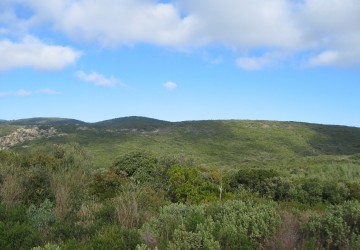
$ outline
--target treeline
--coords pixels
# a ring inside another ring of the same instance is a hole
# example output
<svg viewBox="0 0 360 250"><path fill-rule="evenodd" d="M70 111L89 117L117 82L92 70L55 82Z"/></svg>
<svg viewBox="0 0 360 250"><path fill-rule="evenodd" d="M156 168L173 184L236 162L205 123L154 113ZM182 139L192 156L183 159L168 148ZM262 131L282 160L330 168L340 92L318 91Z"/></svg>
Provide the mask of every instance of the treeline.
<svg viewBox="0 0 360 250"><path fill-rule="evenodd" d="M162 157L145 152L134 152L123 155L116 159L112 165L99 169L94 169L92 158L82 147L76 145L52 145L41 151L27 154L21 154L5 151L0 152L0 249L177 249L295 249L360 249L360 181L339 180L330 182L314 178L306 178L273 169L249 168L228 169L210 168L199 168L191 161L178 156Z"/></svg>

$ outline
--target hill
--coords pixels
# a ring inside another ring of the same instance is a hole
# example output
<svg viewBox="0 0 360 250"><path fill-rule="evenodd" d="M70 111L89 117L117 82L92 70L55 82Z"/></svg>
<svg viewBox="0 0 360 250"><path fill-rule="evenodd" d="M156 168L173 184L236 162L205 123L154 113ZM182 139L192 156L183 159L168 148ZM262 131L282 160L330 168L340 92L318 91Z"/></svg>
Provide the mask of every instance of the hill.
<svg viewBox="0 0 360 250"><path fill-rule="evenodd" d="M165 126L169 124L171 122L150 118L135 116L131 116L129 117L117 118L109 120L107 120L99 122L92 124L100 128L126 129L134 129L143 130L147 131L157 129Z"/></svg>
<svg viewBox="0 0 360 250"><path fill-rule="evenodd" d="M76 120L60 120L43 118L29 119L10 124L39 124L54 127L56 131L51 137L44 136L28 141L24 141L12 146L12 150L23 151L36 150L48 144L78 143L86 149L93 157L97 166L109 166L118 156L131 151L150 151L156 154L165 156L169 155L194 161L198 166L209 167L239 168L246 167L268 167L284 169L291 171L307 171L307 175L312 172L321 171L325 177L330 166L341 174L346 174L346 171L358 171L360 175L358 159L360 151L360 128L353 127L324 125L292 122L227 120L169 122L143 117L124 117L92 124L80 122ZM0 128L0 137L14 132L18 126L3 124ZM347 167L345 171L344 162Z"/></svg>
<svg viewBox="0 0 360 250"><path fill-rule="evenodd" d="M33 126L38 125L52 126L76 124L87 124L84 122L79 120L62 118L31 118L27 119L23 119L8 121L7 123L11 125L26 126Z"/></svg>

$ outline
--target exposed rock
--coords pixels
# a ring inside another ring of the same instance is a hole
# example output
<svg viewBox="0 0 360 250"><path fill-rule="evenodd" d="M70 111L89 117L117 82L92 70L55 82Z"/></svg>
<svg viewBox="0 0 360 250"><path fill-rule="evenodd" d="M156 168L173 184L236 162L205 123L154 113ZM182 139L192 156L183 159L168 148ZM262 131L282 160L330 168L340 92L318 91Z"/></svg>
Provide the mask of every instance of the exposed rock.
<svg viewBox="0 0 360 250"><path fill-rule="evenodd" d="M14 132L8 135L1 137L0 138L0 150L8 149L8 148L20 143L24 143L24 142L42 138L48 138L58 136L62 136L67 135L63 133L59 133L54 127L51 127L47 129L40 129L39 127L35 126L33 127L22 127L18 129Z"/></svg>

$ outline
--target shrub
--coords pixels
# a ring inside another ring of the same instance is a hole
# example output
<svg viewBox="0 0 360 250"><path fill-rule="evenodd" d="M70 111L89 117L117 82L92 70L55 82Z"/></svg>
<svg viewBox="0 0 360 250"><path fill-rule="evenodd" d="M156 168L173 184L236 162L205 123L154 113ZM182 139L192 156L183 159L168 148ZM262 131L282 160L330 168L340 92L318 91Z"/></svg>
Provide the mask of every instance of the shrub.
<svg viewBox="0 0 360 250"><path fill-rule="evenodd" d="M216 186L212 183L204 178L199 170L195 168L187 168L180 166L174 166L168 170L169 194L173 202L195 203L199 203L205 201L213 201L217 199L218 190Z"/></svg>
<svg viewBox="0 0 360 250"><path fill-rule="evenodd" d="M36 207L33 203L27 210L27 214L28 216L35 226L42 230L48 231L50 227L55 221L54 204L50 201L47 198L45 201L37 206Z"/></svg>
<svg viewBox="0 0 360 250"><path fill-rule="evenodd" d="M93 178L90 183L89 186L89 193L97 197L101 200L107 199L115 197L118 192L119 192L121 185L124 181L123 178L119 177L117 174L110 170L103 169L99 169L93 174Z"/></svg>
<svg viewBox="0 0 360 250"><path fill-rule="evenodd" d="M56 244L47 243L47 244L42 247L40 246L32 248L31 250L61 250L60 246Z"/></svg>
<svg viewBox="0 0 360 250"><path fill-rule="evenodd" d="M305 232L310 239L314 239L321 244L321 246L327 249L360 249L360 202L348 201L341 205L330 206L323 216L315 216L311 217L305 228Z"/></svg>
<svg viewBox="0 0 360 250"><path fill-rule="evenodd" d="M23 206L18 206L11 208L5 209L0 203L0 249L8 250L17 249L30 249L40 244L40 237L36 229L28 218L26 214L26 210Z"/></svg>
<svg viewBox="0 0 360 250"><path fill-rule="evenodd" d="M99 210L95 212L95 217L96 221L102 225L108 224L109 225L114 223L115 221L115 212L116 212L115 208L113 204L104 204L104 206L99 209Z"/></svg>
<svg viewBox="0 0 360 250"><path fill-rule="evenodd" d="M297 201L304 204L314 205L322 202L323 198L323 183L318 179L304 179L299 181L301 182L297 184L294 184L290 191L290 199Z"/></svg>
<svg viewBox="0 0 360 250"><path fill-rule="evenodd" d="M91 168L93 164L92 162L92 158L84 148L82 147L77 143L70 143L72 144L58 145L52 145L51 148L52 156L56 158L60 163L59 164L60 169L64 170L75 169L86 169Z"/></svg>
<svg viewBox="0 0 360 250"><path fill-rule="evenodd" d="M350 197L350 191L348 187L345 183L339 182L329 182L324 185L323 190L323 200L328 202L332 204L340 204L349 199Z"/></svg>
<svg viewBox="0 0 360 250"><path fill-rule="evenodd" d="M33 154L23 156L22 158L21 167L26 168L39 168L52 169L56 169L60 165L60 161L56 158L49 154L47 154L42 152L38 152Z"/></svg>
<svg viewBox="0 0 360 250"><path fill-rule="evenodd" d="M12 174L7 174L4 178L3 176L2 182L0 185L0 197L3 203L9 208L13 207L21 203L22 201L24 190L22 183L22 179L20 175L18 174L14 174L10 173Z"/></svg>
<svg viewBox="0 0 360 250"><path fill-rule="evenodd" d="M51 187L55 197L55 208L54 208L57 219L64 220L69 214L79 210L81 205L88 195L87 186L89 182L87 172L79 169L71 169L69 170L56 172L51 174Z"/></svg>
<svg viewBox="0 0 360 250"><path fill-rule="evenodd" d="M232 188L238 188L239 186L243 186L252 190L253 191L258 193L263 196L274 198L278 199L282 198L285 194L284 190L285 186L280 186L282 185L279 173L274 170L270 169L241 169L235 174L231 183L230 184ZM277 195L274 194L278 191Z"/></svg>
<svg viewBox="0 0 360 250"><path fill-rule="evenodd" d="M11 250L16 249L29 249L36 246L40 244L40 239L39 235L36 230L31 224L15 222L9 222L5 224L2 222L0 222L0 249L7 250L7 249Z"/></svg>
<svg viewBox="0 0 360 250"><path fill-rule="evenodd" d="M124 249L135 249L140 242L139 234L136 232L138 231L122 229L119 227L113 226L109 226L100 231L98 234L85 244L85 249L98 250L110 250L115 249L113 250Z"/></svg>
<svg viewBox="0 0 360 250"><path fill-rule="evenodd" d="M357 200L360 201L360 182L351 182L347 183L347 185L348 188L350 193L349 195L349 199L353 200Z"/></svg>
<svg viewBox="0 0 360 250"><path fill-rule="evenodd" d="M280 217L276 211L276 207L274 203L261 204L252 202L232 201L227 201L222 204L218 203L214 203L206 205L196 205L174 204L169 205L162 208L158 217L154 218L149 222L144 224L141 230L142 238L150 248L157 246L161 249L169 248L174 249L242 249L243 247L254 248L259 248L265 245L265 244L276 231L280 222Z"/></svg>
<svg viewBox="0 0 360 250"><path fill-rule="evenodd" d="M44 201L45 199L49 199L50 201L54 201L54 196L51 189L51 183L46 169L39 167L41 168L34 168L29 171L25 177L23 182L24 190L23 196L26 204L33 204L38 205Z"/></svg>
<svg viewBox="0 0 360 250"><path fill-rule="evenodd" d="M270 237L276 232L280 222L280 217L276 210L276 203L270 202L263 204L250 201L246 202L238 201L229 201L221 205L216 205L208 211L214 219L216 226L216 234L215 238L218 239L223 249L240 249L244 244L250 247L255 246L259 247L265 244Z"/></svg>
<svg viewBox="0 0 360 250"><path fill-rule="evenodd" d="M134 152L125 155L117 159L114 164L113 168L116 174L120 176L128 176L133 181L138 184L147 184L151 186L156 188L163 187L165 176L165 167L162 166L159 161L156 157L149 153L141 152Z"/></svg>

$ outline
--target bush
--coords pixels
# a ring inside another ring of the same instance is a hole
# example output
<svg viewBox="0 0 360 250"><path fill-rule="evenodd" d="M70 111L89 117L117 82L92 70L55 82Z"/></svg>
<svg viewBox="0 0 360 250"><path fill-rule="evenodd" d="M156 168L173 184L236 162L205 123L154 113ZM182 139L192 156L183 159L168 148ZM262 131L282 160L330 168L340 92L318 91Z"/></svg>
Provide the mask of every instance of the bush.
<svg viewBox="0 0 360 250"><path fill-rule="evenodd" d="M36 207L33 203L27 210L27 214L30 219L33 223L36 226L40 229L47 231L50 227L55 221L56 220L54 210L54 204L48 200L46 199L45 201L37 206Z"/></svg>
<svg viewBox="0 0 360 250"><path fill-rule="evenodd" d="M321 246L327 249L360 249L360 202L349 201L341 205L332 206L327 210L323 216L315 216L311 217L305 228L305 232L309 238L319 242Z"/></svg>
<svg viewBox="0 0 360 250"><path fill-rule="evenodd" d="M100 208L100 210L95 212L95 217L96 221L102 225L108 224L109 225L114 223L115 221L115 214L116 210L114 205L112 204L104 204L104 206Z"/></svg>
<svg viewBox="0 0 360 250"><path fill-rule="evenodd" d="M113 226L109 226L100 231L96 236L86 243L84 249L95 250L112 250L112 249L116 250L121 249L135 249L138 244L140 244L140 240L139 235L137 231L131 230L122 229L119 227Z"/></svg>
<svg viewBox="0 0 360 250"><path fill-rule="evenodd" d="M48 174L47 170L41 167L39 168L34 168L30 170L27 174L24 179L23 185L24 189L23 197L26 204L33 204L38 205L42 203L46 199L51 200L49 201L54 201L54 196L51 190L51 183Z"/></svg>
<svg viewBox="0 0 360 250"><path fill-rule="evenodd" d="M120 176L128 176L133 181L137 184L147 184L153 187L157 188L162 187L165 179L165 167L162 166L159 161L156 157L149 153L141 152L134 152L125 155L117 159L114 164L113 168L116 174Z"/></svg>
<svg viewBox="0 0 360 250"><path fill-rule="evenodd" d="M89 186L89 193L97 197L101 200L112 198L116 196L116 195L119 191L122 183L124 183L124 179L119 176L114 172L110 170L103 169L99 169L93 174L93 178L90 183Z"/></svg>
<svg viewBox="0 0 360 250"><path fill-rule="evenodd" d="M39 168L52 169L56 169L60 165L60 161L56 158L49 154L47 154L42 152L38 152L33 154L23 156L22 158L21 167L29 169L30 168Z"/></svg>
<svg viewBox="0 0 360 250"><path fill-rule="evenodd" d="M261 204L252 202L232 201L226 201L224 204L216 203L205 205L196 205L174 204L169 205L162 208L158 217L154 218L149 222L144 224L141 230L142 238L149 247L153 247L157 246L161 249L232 249L242 249L245 245L249 248L259 248L265 245L265 244L276 231L280 222L280 217L276 211L276 207L274 203Z"/></svg>
<svg viewBox="0 0 360 250"><path fill-rule="evenodd" d="M182 202L187 203L194 204L206 201L212 201L217 200L218 194L218 190L216 186L212 183L204 178L199 170L195 168L187 168L180 166L174 166L168 170L168 174L169 178L168 180L169 186L169 194L173 202Z"/></svg>
<svg viewBox="0 0 360 250"><path fill-rule="evenodd" d="M230 182L231 187L236 188L243 186L250 189L255 192L259 193L260 195L272 198L276 197L275 196L276 188L279 181L280 177L279 173L274 170L270 169L241 169L235 174L231 183ZM280 192L277 196L284 196Z"/></svg>
<svg viewBox="0 0 360 250"><path fill-rule="evenodd" d="M350 191L348 187L345 183L339 182L329 182L324 185L323 190L323 200L328 202L332 204L340 204L349 199L350 197Z"/></svg>
<svg viewBox="0 0 360 250"><path fill-rule="evenodd" d="M30 249L40 244L40 237L36 229L28 218L26 214L26 208L19 206L13 208L5 209L0 203L0 249L8 250L17 249Z"/></svg>
<svg viewBox="0 0 360 250"><path fill-rule="evenodd" d="M360 201L360 182L351 182L347 183L347 185L348 188L350 193L349 195L349 199L353 200L357 200Z"/></svg>
<svg viewBox="0 0 360 250"><path fill-rule="evenodd" d="M321 203L323 199L323 184L320 180L316 179L304 179L299 181L301 182L293 185L290 191L290 199L305 204L311 205L315 205Z"/></svg>
<svg viewBox="0 0 360 250"><path fill-rule="evenodd" d="M30 250L61 250L60 246L56 244L47 243L45 246L42 247L38 246L40 247L35 247Z"/></svg>
<svg viewBox="0 0 360 250"><path fill-rule="evenodd" d="M242 248L244 244L252 248L257 245L256 249L264 245L276 231L280 223L280 217L276 210L277 208L274 202L270 202L263 204L250 201L246 202L238 201L229 201L221 205L216 205L207 212L213 217L216 224L216 234L215 238L218 239L223 249L237 249Z"/></svg>
<svg viewBox="0 0 360 250"><path fill-rule="evenodd" d="M92 159L92 158L84 148L82 147L77 143L70 143L72 144L58 145L51 145L50 149L51 151L52 156L58 160L60 169L64 170L75 169L80 169L91 168L93 164Z"/></svg>

